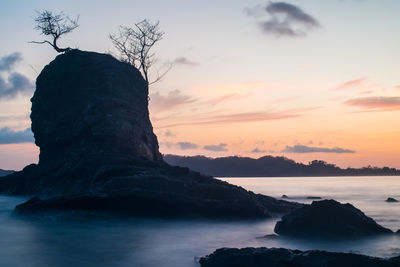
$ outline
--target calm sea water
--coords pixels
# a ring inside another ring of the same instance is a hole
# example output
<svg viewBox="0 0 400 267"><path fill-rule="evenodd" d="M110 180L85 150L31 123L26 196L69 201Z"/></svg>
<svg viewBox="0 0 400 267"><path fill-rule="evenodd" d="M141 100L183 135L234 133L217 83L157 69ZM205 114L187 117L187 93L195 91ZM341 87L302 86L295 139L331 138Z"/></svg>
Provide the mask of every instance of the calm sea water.
<svg viewBox="0 0 400 267"><path fill-rule="evenodd" d="M400 237L394 236L369 239L331 242L315 242L263 236L272 234L277 219L237 222L178 220L142 219L120 220L96 220L80 218L68 219L56 217L35 220L13 216L12 211L15 205L23 202L23 198L0 196L0 266L162 266L199 266L196 259L221 247L240 247L253 246L282 247L302 249L321 249L333 251L355 252L384 257L400 255ZM297 178L224 178L224 180L256 192L280 198L284 193L295 201L309 203L308 196L316 196L324 198L331 198L344 202L350 202L382 225L393 230L400 228L400 203L388 203L384 201L388 197L400 198L400 177L323 177Z"/></svg>

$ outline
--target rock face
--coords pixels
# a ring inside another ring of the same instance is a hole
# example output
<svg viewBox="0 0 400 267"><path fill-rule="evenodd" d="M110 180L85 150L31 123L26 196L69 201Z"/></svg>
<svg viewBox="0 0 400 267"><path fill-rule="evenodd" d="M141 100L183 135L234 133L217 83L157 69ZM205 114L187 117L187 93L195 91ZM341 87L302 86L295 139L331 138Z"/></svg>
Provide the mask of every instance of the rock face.
<svg viewBox="0 0 400 267"><path fill-rule="evenodd" d="M32 104L31 121L36 145L40 147L40 155L39 164L51 168L57 169L65 163L76 164L83 158L89 163L104 159L115 158L123 159L144 158L154 162L161 162L161 156L158 150L158 143L149 119L148 102L148 88L139 71L127 64L119 62L111 56L74 50L66 54L61 55L43 69L36 81L36 90L31 100Z"/></svg>
<svg viewBox="0 0 400 267"><path fill-rule="evenodd" d="M200 259L200 263L202 267L294 267L311 267L316 266L335 267L339 266L344 267L362 266L365 267L394 267L400 265L400 257L396 257L388 259L377 258L368 256L350 253L340 253L321 251L303 251L280 248L244 248L240 249L234 248L222 248L207 256Z"/></svg>
<svg viewBox="0 0 400 267"><path fill-rule="evenodd" d="M153 132L148 109L148 88L139 71L130 65L121 62L109 55L73 50L59 56L43 69L36 82L37 87L32 100L32 128L36 143L40 148L40 156L38 165L29 165L21 171L0 179L0 192L9 194L35 196L31 200L17 207L16 211L20 213L29 213L68 210L89 210L121 213L130 215L180 216L237 217L268 217L275 213L287 212L301 205L251 193L241 188L180 167L171 167L164 162L159 152L157 139Z"/></svg>
<svg viewBox="0 0 400 267"><path fill-rule="evenodd" d="M322 238L341 239L356 238L382 234L392 233L392 231L377 224L373 219L368 217L361 211L350 204L342 204L334 200L324 200L320 201L313 201L311 205L306 205L282 217L281 221L277 222L274 230L278 234L284 236L307 238Z"/></svg>

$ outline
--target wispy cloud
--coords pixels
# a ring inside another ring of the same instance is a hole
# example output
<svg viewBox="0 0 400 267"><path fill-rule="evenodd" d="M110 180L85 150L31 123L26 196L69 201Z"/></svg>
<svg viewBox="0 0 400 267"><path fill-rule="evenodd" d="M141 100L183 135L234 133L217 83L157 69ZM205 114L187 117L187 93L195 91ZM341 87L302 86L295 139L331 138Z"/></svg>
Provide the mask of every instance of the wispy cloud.
<svg viewBox="0 0 400 267"><path fill-rule="evenodd" d="M182 94L180 90L173 90L175 91L170 91L167 95L163 95L158 92L154 93L150 95L150 102L151 110L155 112L165 111L166 110L170 110L179 106L192 103L198 101L197 99L187 95Z"/></svg>
<svg viewBox="0 0 400 267"><path fill-rule="evenodd" d="M265 153L268 151L264 149L260 149L257 147L255 148L252 150L251 149L251 153Z"/></svg>
<svg viewBox="0 0 400 267"><path fill-rule="evenodd" d="M34 141L33 134L30 128L28 128L23 131L13 131L6 127L0 129L0 144L7 144L28 143L33 143Z"/></svg>
<svg viewBox="0 0 400 267"><path fill-rule="evenodd" d="M180 57L176 58L173 62L173 65L181 65L192 66L196 66L200 64L197 62L192 61L185 57Z"/></svg>
<svg viewBox="0 0 400 267"><path fill-rule="evenodd" d="M206 145L202 148L205 150L207 150L217 152L223 152L228 151L227 146L227 144L225 143L221 143L217 145Z"/></svg>
<svg viewBox="0 0 400 267"><path fill-rule="evenodd" d="M299 7L295 5L284 2L269 2L266 6L258 5L252 8L246 8L245 13L249 16L257 18L260 26L264 33L279 36L289 36L291 37L306 36L309 31L314 29L320 27L320 23L312 16L304 11Z"/></svg>
<svg viewBox="0 0 400 267"><path fill-rule="evenodd" d="M169 116L161 118L159 117L153 117L153 121L156 123L158 128L166 128L180 126L215 124L225 124L234 123L253 122L275 120L296 118L304 116L305 112L319 108L320 107L311 107L313 108L296 109L284 111L271 112L265 111L254 112L250 112L230 113L228 114L212 112L202 114L198 114L190 116L180 115L182 116Z"/></svg>
<svg viewBox="0 0 400 267"><path fill-rule="evenodd" d="M175 134L171 131L168 129L164 132L164 136L167 137L174 137L177 135Z"/></svg>
<svg viewBox="0 0 400 267"><path fill-rule="evenodd" d="M199 147L197 144L189 142L177 142L176 145L180 150L182 150L195 149Z"/></svg>
<svg viewBox="0 0 400 267"><path fill-rule="evenodd" d="M33 85L26 76L14 71L16 64L22 60L21 53L14 53L0 58L0 74L4 74L0 78L0 99L11 99L22 93L27 93L33 91L34 86ZM5 76L6 78L2 77Z"/></svg>
<svg viewBox="0 0 400 267"><path fill-rule="evenodd" d="M391 97L382 96L378 97L370 97L356 98L348 100L344 103L347 105L352 106L356 106L360 107L369 111L387 111L400 110L400 97Z"/></svg>
<svg viewBox="0 0 400 267"><path fill-rule="evenodd" d="M304 145L296 144L298 145L290 146L285 146L287 147L280 152L291 153L340 153L338 154L345 153L355 153L355 151L353 150L336 147L332 148L320 147L313 147Z"/></svg>
<svg viewBox="0 0 400 267"><path fill-rule="evenodd" d="M361 78L360 78L353 80L348 81L342 84L341 84L334 89L339 90L350 88L353 87L357 87L363 84L368 79L365 77Z"/></svg>
<svg viewBox="0 0 400 267"><path fill-rule="evenodd" d="M4 116L0 116L0 122L17 121L30 121L30 116L28 112L27 114L23 115L18 115Z"/></svg>

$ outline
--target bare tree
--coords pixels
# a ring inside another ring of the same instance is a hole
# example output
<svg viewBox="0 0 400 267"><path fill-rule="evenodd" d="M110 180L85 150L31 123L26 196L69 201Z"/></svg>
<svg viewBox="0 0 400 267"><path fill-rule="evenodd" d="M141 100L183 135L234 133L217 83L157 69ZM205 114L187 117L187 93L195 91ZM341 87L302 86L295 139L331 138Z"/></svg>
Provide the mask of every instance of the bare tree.
<svg viewBox="0 0 400 267"><path fill-rule="evenodd" d="M61 36L71 32L79 26L78 23L79 15L74 19L70 18L62 12L53 14L53 12L46 10L39 12L37 12L37 16L33 19L36 23L35 29L41 31L41 34L47 36L52 36L52 41L45 40L40 42L36 41L31 41L31 43L42 44L47 43L53 47L56 51L60 53L68 51L72 49L70 47L62 48L58 47L57 42L61 37Z"/></svg>
<svg viewBox="0 0 400 267"><path fill-rule="evenodd" d="M149 85L161 80L169 70L171 67L161 75L158 73L156 79L150 82L149 79L149 69L155 62L155 54L150 52L152 48L158 41L162 40L164 33L159 28L159 21L153 24L146 19L145 19L137 23L133 27L119 26L119 33L111 34L109 36L115 47L120 53L120 59L134 66L140 70L143 75L146 82Z"/></svg>

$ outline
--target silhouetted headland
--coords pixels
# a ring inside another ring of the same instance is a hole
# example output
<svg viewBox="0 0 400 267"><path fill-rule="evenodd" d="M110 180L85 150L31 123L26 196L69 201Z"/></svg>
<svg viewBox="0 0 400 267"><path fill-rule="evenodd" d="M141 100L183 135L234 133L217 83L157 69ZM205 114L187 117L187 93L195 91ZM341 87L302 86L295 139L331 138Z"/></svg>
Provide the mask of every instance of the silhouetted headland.
<svg viewBox="0 0 400 267"><path fill-rule="evenodd" d="M172 167L165 163L158 149L158 142L149 119L148 102L148 85L138 70L131 65L120 61L109 55L76 50L72 50L58 56L42 70L36 81L36 90L32 98L31 121L36 145L40 147L39 162L25 167L22 171L0 178L0 190L3 194L33 196L33 198L16 208L16 212L26 214L68 210L95 211L133 216L194 216L220 218L234 217L239 218L266 218L278 213L286 213L302 205L248 192L244 189L182 167Z"/></svg>
<svg viewBox="0 0 400 267"><path fill-rule="evenodd" d="M246 157L231 156L229 157L211 158L203 156L190 156L164 155L164 160L171 165L176 166L187 167L191 169L208 175L220 177L287 177L310 176L345 176L400 175L400 170L393 168L386 167L380 168L375 167L355 168L351 168L343 169L339 167L320 160L315 160L307 164L298 163L290 159L283 157L264 156L257 159Z"/></svg>

